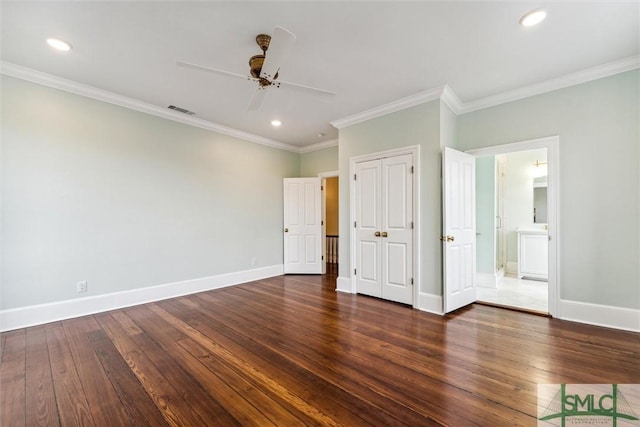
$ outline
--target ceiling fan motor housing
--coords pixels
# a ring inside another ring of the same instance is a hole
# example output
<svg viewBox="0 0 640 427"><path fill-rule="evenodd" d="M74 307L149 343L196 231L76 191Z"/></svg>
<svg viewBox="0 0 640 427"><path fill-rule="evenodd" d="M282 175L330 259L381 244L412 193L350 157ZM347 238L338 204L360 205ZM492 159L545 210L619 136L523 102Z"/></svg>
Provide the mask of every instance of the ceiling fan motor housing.
<svg viewBox="0 0 640 427"><path fill-rule="evenodd" d="M255 78L260 78L260 75L263 64L264 63L265 55L254 55L249 59L250 71L251 76Z"/></svg>

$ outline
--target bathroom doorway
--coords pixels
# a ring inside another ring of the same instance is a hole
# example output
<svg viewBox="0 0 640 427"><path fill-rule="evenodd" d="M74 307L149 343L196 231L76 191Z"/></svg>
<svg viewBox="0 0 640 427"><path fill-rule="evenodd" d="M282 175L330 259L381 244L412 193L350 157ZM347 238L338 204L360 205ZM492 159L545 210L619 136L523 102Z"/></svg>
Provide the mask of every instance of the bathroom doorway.
<svg viewBox="0 0 640 427"><path fill-rule="evenodd" d="M555 170L557 159L557 137L469 151L476 157L476 245L477 300L481 302L547 314L555 313L556 295L556 246L554 236L557 230L556 215L557 174Z"/></svg>

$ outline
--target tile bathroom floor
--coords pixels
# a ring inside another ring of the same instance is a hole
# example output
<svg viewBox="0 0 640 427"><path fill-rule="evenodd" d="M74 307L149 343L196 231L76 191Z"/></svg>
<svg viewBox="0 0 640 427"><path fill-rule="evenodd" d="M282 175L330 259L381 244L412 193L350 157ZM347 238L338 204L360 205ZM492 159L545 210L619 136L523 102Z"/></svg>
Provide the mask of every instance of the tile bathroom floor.
<svg viewBox="0 0 640 427"><path fill-rule="evenodd" d="M548 313L548 283L542 281L518 279L512 276L507 275L498 282L496 289L480 287L477 287L477 299L478 301L509 306Z"/></svg>

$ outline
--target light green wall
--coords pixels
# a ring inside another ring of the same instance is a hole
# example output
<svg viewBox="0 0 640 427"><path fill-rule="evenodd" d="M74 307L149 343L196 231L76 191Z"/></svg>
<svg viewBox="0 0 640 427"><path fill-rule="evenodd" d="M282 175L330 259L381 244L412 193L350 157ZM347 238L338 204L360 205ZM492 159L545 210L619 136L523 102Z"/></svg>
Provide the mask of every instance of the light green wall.
<svg viewBox="0 0 640 427"><path fill-rule="evenodd" d="M421 146L421 291L441 295L441 247L438 239L441 227L441 146L450 146L465 150L554 135L560 135L560 286L562 299L640 309L640 185L639 74L637 70L457 117L439 100L340 129L340 146L300 155L251 143L11 78L2 76L2 288L0 309L72 299L282 263L282 177L307 176L338 169L341 177L349 177L349 157L413 145ZM340 276L349 277L349 209L340 209ZM349 207L350 179L340 179L340 206ZM74 285L79 280L89 281L89 293L77 295Z"/></svg>
<svg viewBox="0 0 640 427"><path fill-rule="evenodd" d="M340 210L340 221L339 272L340 276L346 278L350 277L350 214L349 210L351 179L344 179L349 176L349 162L352 157L397 148L420 145L420 191L419 200L422 214L420 218L421 236L421 277L420 290L427 293L441 294L441 254L439 237L441 225L441 212L440 203L441 195L440 172L441 168L440 125L440 101L438 100L340 129L339 136L340 207L346 207Z"/></svg>
<svg viewBox="0 0 640 427"><path fill-rule="evenodd" d="M457 115L450 109L446 103L440 101L440 128L441 146L457 149Z"/></svg>
<svg viewBox="0 0 640 427"><path fill-rule="evenodd" d="M9 77L2 77L2 244L3 256L1 310L115 292L267 266L282 264L282 177L299 176L300 159L298 154L266 147ZM88 280L87 294L75 293L78 280Z"/></svg>
<svg viewBox="0 0 640 427"><path fill-rule="evenodd" d="M636 70L498 106L458 116L458 143L461 150L490 146L555 135L559 136L560 195L559 278L562 299L638 309L640 305L640 113L640 71Z"/></svg>
<svg viewBox="0 0 640 427"><path fill-rule="evenodd" d="M495 163L495 159L492 155L491 157L479 158L476 161L476 261L476 268L477 272L495 274L495 218L496 214L495 209L495 190L496 186L495 177L496 172Z"/></svg>
<svg viewBox="0 0 640 427"><path fill-rule="evenodd" d="M323 172L338 171L338 147L336 146L301 154L300 157L300 169L301 177L314 177Z"/></svg>

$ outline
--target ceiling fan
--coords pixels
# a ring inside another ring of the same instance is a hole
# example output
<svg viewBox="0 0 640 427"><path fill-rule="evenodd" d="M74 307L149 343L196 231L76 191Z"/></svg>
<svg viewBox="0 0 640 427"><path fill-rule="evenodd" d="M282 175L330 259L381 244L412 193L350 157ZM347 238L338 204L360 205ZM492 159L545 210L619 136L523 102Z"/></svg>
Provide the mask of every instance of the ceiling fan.
<svg viewBox="0 0 640 427"><path fill-rule="evenodd" d="M275 26L273 36L259 34L256 38L256 42L262 51L262 54L252 56L249 60L250 76L190 63L178 61L177 65L189 68L252 81L259 83L251 97L248 108L250 110L257 110L261 105L267 90L271 87L284 87L315 94L334 96L335 92L289 82L278 80L280 68L280 64L284 61L289 54L296 40L296 36L288 30Z"/></svg>

